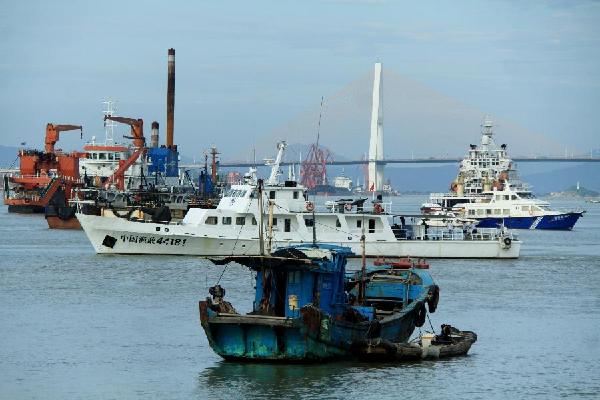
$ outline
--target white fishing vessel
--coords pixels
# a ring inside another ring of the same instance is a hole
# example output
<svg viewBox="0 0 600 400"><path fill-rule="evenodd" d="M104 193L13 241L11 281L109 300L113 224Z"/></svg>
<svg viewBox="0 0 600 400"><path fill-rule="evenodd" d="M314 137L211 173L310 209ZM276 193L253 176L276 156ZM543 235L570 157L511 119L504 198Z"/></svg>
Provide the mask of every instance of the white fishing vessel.
<svg viewBox="0 0 600 400"><path fill-rule="evenodd" d="M429 215L439 215L445 213L464 218L474 219L478 221L478 227L485 228L503 226L512 229L541 229L570 230L583 214L583 210L572 210L564 211L552 209L549 203L535 197L527 185L520 180L513 162L508 156L505 143L499 146L494 142L492 121L486 117L482 126L481 145L470 145L469 153L461 162L457 179L452 182L449 193L431 193L429 201L420 208L423 213Z"/></svg>
<svg viewBox="0 0 600 400"><path fill-rule="evenodd" d="M278 143L277 159L272 164L271 174L262 187L256 177L256 169L247 174L243 184L233 185L223 196L216 209L190 209L181 223L153 223L135 219L120 218L109 211L100 216L78 213L77 217L97 253L128 254L159 254L213 256L260 254L259 232L264 231L268 248L273 250L280 247L312 242L315 236L320 243L333 243L350 247L357 254L361 254L361 237L364 231L367 256L404 256L438 258L518 258L522 242L508 232L497 229L466 230L430 226L426 218L395 215L391 212L391 204L375 200L365 207L366 200L341 200L326 207L318 207L308 199L305 188L292 180L280 182L280 166L286 142ZM265 221L261 230L261 221Z"/></svg>
<svg viewBox="0 0 600 400"><path fill-rule="evenodd" d="M119 168L124 163L134 154L135 149L129 146L115 142L114 135L115 122L110 119L115 115L114 103L111 99L102 102L107 106L103 112L105 119L104 123L105 133L105 138L104 142L97 141L94 135L89 142L84 145L84 157L81 158L79 163L80 175L90 182L89 184L97 187L101 187L104 181L113 175ZM139 157L124 171L125 185L125 189L134 188L138 188L143 182L143 177L148 175L147 170L147 161L145 157Z"/></svg>

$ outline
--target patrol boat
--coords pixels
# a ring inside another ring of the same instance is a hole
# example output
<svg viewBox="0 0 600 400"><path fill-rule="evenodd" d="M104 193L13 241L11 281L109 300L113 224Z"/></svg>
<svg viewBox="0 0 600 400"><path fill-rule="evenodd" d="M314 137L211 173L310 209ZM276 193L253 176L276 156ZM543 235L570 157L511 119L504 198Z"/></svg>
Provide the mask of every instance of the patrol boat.
<svg viewBox="0 0 600 400"><path fill-rule="evenodd" d="M267 256L241 256L226 258L215 262L221 264L236 262L249 267L256 275L255 293L252 311L245 315L239 314L231 304L224 299L225 290L219 285L210 288L211 297L199 302L200 321L212 349L226 360L257 361L318 361L350 357L365 354L367 349L375 343L385 342L392 346L407 342L416 327L424 326L426 318L426 303L430 313L435 311L439 298L439 289L427 271L413 266L405 270L384 264L367 273L365 268L346 277L346 261L352 250L346 247L324 244L315 245L308 244L281 249Z"/></svg>
<svg viewBox="0 0 600 400"><path fill-rule="evenodd" d="M468 155L461 161L458 176L450 185L451 193L432 193L428 202L421 207L422 213L430 215L437 215L441 212L478 221L478 228L487 228L501 226L512 229L538 229L571 230L585 211L581 210L563 211L552 209L549 203L536 198L526 184L520 180L513 162L508 156L505 143L499 146L494 142L492 122L487 116L482 125L481 145L471 145ZM439 205L439 209L431 205Z"/></svg>
<svg viewBox="0 0 600 400"><path fill-rule="evenodd" d="M307 195L306 188L292 180L279 182L279 169L286 143L280 142L276 159L271 165L271 174L264 184L257 179L255 168L248 173L243 184L231 186L221 199L216 209L190 209L183 220L177 224L164 221L146 222L143 217L118 218L107 213L99 216L77 213L77 218L97 253L128 254L164 254L209 256L260 255L258 227L262 215L268 214L272 224L265 234L272 249L313 242L313 225L320 241L349 247L358 255L362 249L360 240L364 226L366 238L366 253L367 257L388 256L407 256L433 258L518 258L520 251L521 241L511 233L494 228L479 229L475 232L431 226L428 218L403 216L392 212L392 204L376 199L368 203L366 199L341 199L328 207L318 207Z"/></svg>

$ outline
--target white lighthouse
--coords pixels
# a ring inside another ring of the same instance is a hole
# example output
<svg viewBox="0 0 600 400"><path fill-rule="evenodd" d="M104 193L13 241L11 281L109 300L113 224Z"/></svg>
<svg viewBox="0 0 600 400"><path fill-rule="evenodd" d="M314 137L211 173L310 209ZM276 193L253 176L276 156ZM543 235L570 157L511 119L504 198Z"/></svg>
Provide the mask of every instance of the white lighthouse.
<svg viewBox="0 0 600 400"><path fill-rule="evenodd" d="M384 174L384 166L381 162L384 160L383 143L383 108L382 110L383 96L382 63L375 63L372 106L371 126L368 163L368 190L375 192L383 190Z"/></svg>

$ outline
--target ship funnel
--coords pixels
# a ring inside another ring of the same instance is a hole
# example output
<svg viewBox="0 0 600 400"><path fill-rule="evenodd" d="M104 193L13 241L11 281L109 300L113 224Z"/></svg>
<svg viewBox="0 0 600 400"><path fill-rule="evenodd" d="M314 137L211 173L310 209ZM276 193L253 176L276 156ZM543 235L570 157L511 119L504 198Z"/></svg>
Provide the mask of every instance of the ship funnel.
<svg viewBox="0 0 600 400"><path fill-rule="evenodd" d="M172 48L168 50L168 77L167 100L167 130L166 145L168 149L173 147L174 114L175 100L175 50Z"/></svg>
<svg viewBox="0 0 600 400"><path fill-rule="evenodd" d="M155 148L159 147L159 124L157 121L153 121L151 127L151 147Z"/></svg>

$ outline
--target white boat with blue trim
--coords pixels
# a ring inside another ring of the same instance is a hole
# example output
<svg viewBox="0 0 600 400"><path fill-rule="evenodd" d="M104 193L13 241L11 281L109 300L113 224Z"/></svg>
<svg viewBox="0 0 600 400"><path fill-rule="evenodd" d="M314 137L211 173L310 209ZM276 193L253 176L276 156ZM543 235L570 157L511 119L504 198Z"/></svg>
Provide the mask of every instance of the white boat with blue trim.
<svg viewBox="0 0 600 400"><path fill-rule="evenodd" d="M552 209L549 203L536 198L528 186L519 179L514 163L508 156L505 143L499 146L494 142L492 121L486 118L482 126L481 145L471 145L468 155L461 161L458 176L451 184L451 193L432 193L428 202L421 207L423 213L431 215L443 214L476 220L479 228L505 227L511 229L530 229L571 230L577 221L583 214L584 210L569 210L565 211Z"/></svg>

